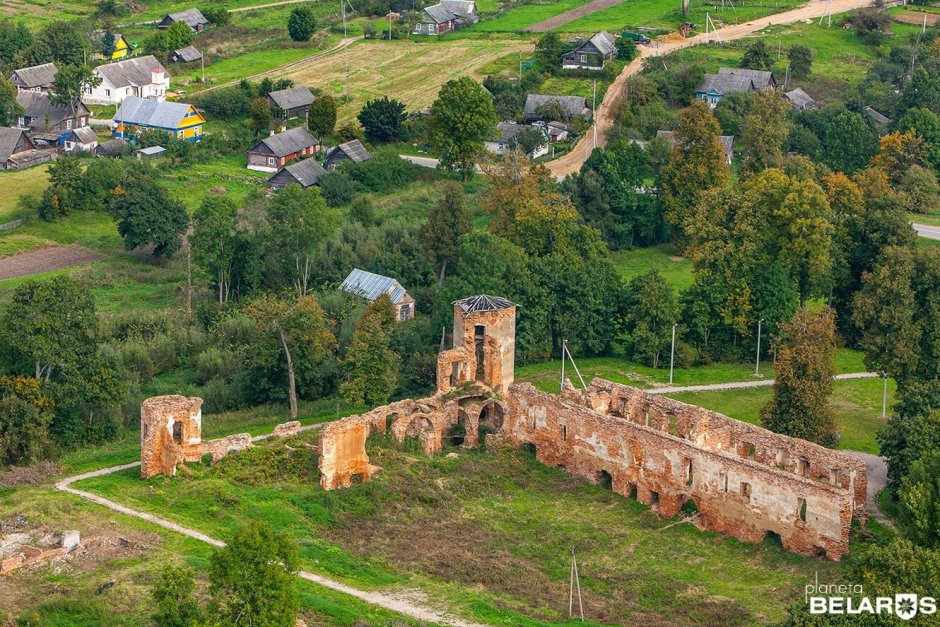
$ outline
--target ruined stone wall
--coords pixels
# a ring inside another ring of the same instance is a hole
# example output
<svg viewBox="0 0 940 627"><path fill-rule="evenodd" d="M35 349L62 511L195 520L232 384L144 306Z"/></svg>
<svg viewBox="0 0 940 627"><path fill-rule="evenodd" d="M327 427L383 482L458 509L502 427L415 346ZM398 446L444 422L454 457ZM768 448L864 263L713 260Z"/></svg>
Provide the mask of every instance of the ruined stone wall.
<svg viewBox="0 0 940 627"><path fill-rule="evenodd" d="M680 403L676 406L657 402L657 396L596 379L587 393L579 393L570 388L561 395L541 393L529 384L514 385L510 390L505 435L516 444L534 444L537 458L547 465L561 467L594 483L609 481L613 490L657 509L664 516L676 515L687 500L695 502L703 527L751 542L760 542L769 531L778 534L785 549L806 555L823 555L836 560L847 552L855 491L844 485L834 485L759 462L756 455L740 455L728 448L738 430L732 419ZM636 419L636 409L624 412L635 419L631 420L618 415L627 401L635 406L646 405L651 415L651 427ZM785 443L768 435L766 440L754 437L759 434L742 429L759 446ZM822 459L822 454L787 437L798 450ZM846 457L831 451L829 462L850 467ZM864 469L855 471L854 486L864 483ZM716 426L717 431L712 438L706 418ZM668 408L675 417L658 413Z"/></svg>
<svg viewBox="0 0 940 627"><path fill-rule="evenodd" d="M465 312L457 305L454 310L453 342L455 347L439 354L437 370L437 390L445 393L466 383L476 381L485 385L497 393L504 393L513 382L515 337L515 306L497 310ZM476 327L484 327L482 377L478 378L478 361L476 349Z"/></svg>

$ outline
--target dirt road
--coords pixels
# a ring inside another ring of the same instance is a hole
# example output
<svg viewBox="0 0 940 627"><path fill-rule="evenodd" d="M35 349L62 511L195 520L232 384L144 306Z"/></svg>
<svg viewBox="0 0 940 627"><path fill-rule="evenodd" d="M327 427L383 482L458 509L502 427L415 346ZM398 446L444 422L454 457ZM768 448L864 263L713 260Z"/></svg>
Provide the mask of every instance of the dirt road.
<svg viewBox="0 0 940 627"><path fill-rule="evenodd" d="M569 23L582 17L618 4L624 0L592 0L592 1L580 6L532 25L523 30L532 32L544 32Z"/></svg>
<svg viewBox="0 0 940 627"><path fill-rule="evenodd" d="M103 259L106 255L75 245L64 246L46 247L16 254L0 259L0 280L18 277L22 277L82 265Z"/></svg>
<svg viewBox="0 0 940 627"><path fill-rule="evenodd" d="M647 58L666 55L683 48L718 40L727 41L746 37L773 24L789 24L819 17L827 13L829 5L824 0L813 0L798 9L758 19L742 24L728 26L710 34L701 33L688 39L657 41L652 45L640 47L640 56L625 67L608 89L594 116L594 124L597 129L597 147L603 147L606 142L606 133L614 123L613 114L615 106L622 96L625 82L631 76L641 72ZM593 150L595 136L593 128L589 128L570 153L546 164L555 177L561 178L577 172ZM832 0L831 13L836 14L871 5L872 0Z"/></svg>

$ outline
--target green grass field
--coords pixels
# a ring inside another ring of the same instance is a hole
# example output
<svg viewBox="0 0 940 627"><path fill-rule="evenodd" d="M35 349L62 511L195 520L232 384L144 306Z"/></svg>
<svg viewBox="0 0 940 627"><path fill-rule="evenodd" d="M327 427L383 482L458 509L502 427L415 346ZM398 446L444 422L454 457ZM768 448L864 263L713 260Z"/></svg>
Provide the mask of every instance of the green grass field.
<svg viewBox="0 0 940 627"><path fill-rule="evenodd" d="M19 199L23 196L29 194L39 197L48 185L48 178L47 173L48 165L44 164L36 167L15 171L0 171L0 186L4 191L0 196L0 224L22 217L22 213L18 208Z"/></svg>
<svg viewBox="0 0 940 627"><path fill-rule="evenodd" d="M611 253L611 259L625 281L654 270L658 271L678 292L687 288L693 283L692 262L685 258L675 257L673 248L670 243L661 245L624 251L616 251Z"/></svg>

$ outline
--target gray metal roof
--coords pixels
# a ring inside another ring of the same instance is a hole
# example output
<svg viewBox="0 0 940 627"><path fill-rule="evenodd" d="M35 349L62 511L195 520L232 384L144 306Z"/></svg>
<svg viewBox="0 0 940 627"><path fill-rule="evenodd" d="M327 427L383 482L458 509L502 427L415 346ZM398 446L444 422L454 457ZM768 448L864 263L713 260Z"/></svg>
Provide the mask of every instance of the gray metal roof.
<svg viewBox="0 0 940 627"><path fill-rule="evenodd" d="M52 84L57 73L57 69L54 63L46 63L40 65L17 69L13 73L26 88L35 88Z"/></svg>
<svg viewBox="0 0 940 627"><path fill-rule="evenodd" d="M439 4L460 18L466 19L470 18L471 19L475 18L476 10L475 2L472 0L440 0Z"/></svg>
<svg viewBox="0 0 940 627"><path fill-rule="evenodd" d="M721 76L734 76L750 78L753 82L756 89L762 89L766 87L775 85L775 80L771 71L766 71L738 68L720 67L718 73Z"/></svg>
<svg viewBox="0 0 940 627"><path fill-rule="evenodd" d="M98 66L93 71L108 81L112 85L117 88L132 86L150 85L152 81L152 71L156 69L166 72L161 63L152 55L147 55Z"/></svg>
<svg viewBox="0 0 940 627"><path fill-rule="evenodd" d="M801 88L798 87L782 95L797 109L805 110L817 108L821 105L816 101L806 92Z"/></svg>
<svg viewBox="0 0 940 627"><path fill-rule="evenodd" d="M192 62L201 59L203 55L193 46L189 46L184 48L176 50L172 53L182 62Z"/></svg>
<svg viewBox="0 0 940 627"><path fill-rule="evenodd" d="M316 145L320 142L304 127L297 127L287 131L273 135L263 139L251 149L247 152L265 152L261 148L265 146L269 152L275 156L280 157L284 157L301 151Z"/></svg>
<svg viewBox="0 0 940 627"><path fill-rule="evenodd" d="M145 155L152 156L161 154L165 152L166 148L159 146L151 146L140 149L138 152Z"/></svg>
<svg viewBox="0 0 940 627"><path fill-rule="evenodd" d="M608 31L601 31L590 38L589 42L600 52L605 55L611 54L616 52L616 46L614 38Z"/></svg>
<svg viewBox="0 0 940 627"><path fill-rule="evenodd" d="M757 89L752 78L748 76L724 74L705 74L702 81L696 89L696 93L715 93L721 95L736 92L747 92L756 91Z"/></svg>
<svg viewBox="0 0 940 627"><path fill-rule="evenodd" d="M86 144L97 142L97 136L92 128L87 126L73 129L71 131L81 143Z"/></svg>
<svg viewBox="0 0 940 627"><path fill-rule="evenodd" d="M535 94L527 94L524 110L524 117L527 119L536 119L538 116L536 112L538 109L554 100L558 102L562 109L568 117L576 117L582 114L586 107L586 102L585 98L577 96L551 95Z"/></svg>
<svg viewBox="0 0 940 627"><path fill-rule="evenodd" d="M128 141L122 138L114 138L100 143L97 147L96 154L108 156L112 156L124 154L127 150L129 145Z"/></svg>
<svg viewBox="0 0 940 627"><path fill-rule="evenodd" d="M314 102L314 96L310 90L304 86L300 86L269 92L269 96L279 108L286 110L303 106L308 106Z"/></svg>
<svg viewBox="0 0 940 627"><path fill-rule="evenodd" d="M301 185L301 187L306 188L316 184L318 180L326 171L314 158L308 158L287 166L280 171L269 178L269 184L275 187L281 187L291 183L287 180L291 180Z"/></svg>
<svg viewBox="0 0 940 627"><path fill-rule="evenodd" d="M18 143L25 132L21 129L0 127L0 163L6 162L14 151Z"/></svg>
<svg viewBox="0 0 940 627"><path fill-rule="evenodd" d="M485 295L485 294L465 298L452 303L459 306L464 313L496 311L516 306L516 305L507 299L501 297Z"/></svg>
<svg viewBox="0 0 940 627"><path fill-rule="evenodd" d="M882 114L870 106L866 106L865 111L877 124L885 126L890 124L892 120L886 116Z"/></svg>
<svg viewBox="0 0 940 627"><path fill-rule="evenodd" d="M165 16L164 21L168 18L173 22L179 22L181 21L187 23L190 27L195 29L199 25L207 25L209 22L197 8L191 8L184 11L169 14Z"/></svg>
<svg viewBox="0 0 940 627"><path fill-rule="evenodd" d="M186 115L190 111L191 105L184 103L178 103L141 98L136 96L129 96L122 103L117 113L114 117L115 122L144 126L148 126L169 129L177 129Z"/></svg>
<svg viewBox="0 0 940 627"><path fill-rule="evenodd" d="M21 91L16 94L16 101L25 110L25 115L31 118L29 127L35 129L47 129L62 121L72 117L71 108L65 105L53 105L49 94L43 92L29 91ZM89 115L89 111L85 105L79 102L76 108L76 118Z"/></svg>
<svg viewBox="0 0 940 627"><path fill-rule="evenodd" d="M343 290L363 297L370 301L374 301L383 294L388 294L392 302L396 304L407 294L406 290L394 279L362 270L357 268L351 271L349 275L345 278L340 287Z"/></svg>
<svg viewBox="0 0 940 627"><path fill-rule="evenodd" d="M457 19L459 16L455 13L441 4L437 4L425 7L423 12L435 23L442 23Z"/></svg>
<svg viewBox="0 0 940 627"><path fill-rule="evenodd" d="M360 162L365 161L371 158L371 154L366 149L359 140L352 140L339 145L333 150L343 152L351 160L355 162Z"/></svg>

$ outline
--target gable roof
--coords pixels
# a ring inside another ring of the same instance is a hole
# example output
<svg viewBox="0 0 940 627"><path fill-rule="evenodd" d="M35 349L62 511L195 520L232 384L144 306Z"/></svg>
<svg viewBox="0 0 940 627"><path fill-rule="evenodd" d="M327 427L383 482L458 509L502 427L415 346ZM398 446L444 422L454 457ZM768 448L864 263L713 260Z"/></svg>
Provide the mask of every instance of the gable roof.
<svg viewBox="0 0 940 627"><path fill-rule="evenodd" d="M76 128L71 130L71 134L75 136L80 143L85 144L89 144L97 142L97 135L90 126Z"/></svg>
<svg viewBox="0 0 940 627"><path fill-rule="evenodd" d="M438 24L457 19L458 15L441 4L436 4L424 8L423 13L430 18L433 22Z"/></svg>
<svg viewBox="0 0 940 627"><path fill-rule="evenodd" d="M865 110L868 115L879 125L886 126L890 124L892 120L886 116L882 114L870 106L866 106Z"/></svg>
<svg viewBox="0 0 940 627"><path fill-rule="evenodd" d="M313 158L308 158L287 166L282 170L269 178L269 184L276 178L283 178L288 175L304 188L314 185L323 174L326 174L326 170Z"/></svg>
<svg viewBox="0 0 940 627"><path fill-rule="evenodd" d="M27 88L34 88L52 84L57 73L57 69L54 63L47 63L39 65L14 70L13 76L17 77L22 84Z"/></svg>
<svg viewBox="0 0 940 627"><path fill-rule="evenodd" d="M500 297L482 294L465 298L454 302L453 304L459 306L464 313L496 311L515 306L516 305L507 299Z"/></svg>
<svg viewBox="0 0 940 627"><path fill-rule="evenodd" d="M616 46L614 38L608 31L601 31L592 37L578 48L579 50L589 44L593 45L601 54L605 55L616 53Z"/></svg>
<svg viewBox="0 0 940 627"><path fill-rule="evenodd" d="M0 163L6 162L13 153L25 132L21 129L0 127Z"/></svg>
<svg viewBox="0 0 940 627"><path fill-rule="evenodd" d="M733 135L731 136L719 135L718 141L722 148L726 160L730 160L733 156L733 148L735 139ZM658 130L656 134L656 138L664 139L674 146L677 142L674 131Z"/></svg>
<svg viewBox="0 0 940 627"><path fill-rule="evenodd" d="M98 144L96 150L96 154L108 156L114 156L123 154L128 151L129 142L125 139L121 138L114 138Z"/></svg>
<svg viewBox="0 0 940 627"><path fill-rule="evenodd" d="M370 301L374 301L383 294L388 294L393 303L397 303L408 293L395 279L369 272L356 268L351 271L341 284L340 289L363 297Z"/></svg>
<svg viewBox="0 0 940 627"><path fill-rule="evenodd" d="M785 92L783 95L791 104L797 108L802 110L819 107L821 104L816 101L806 92L801 88L798 87L788 92Z"/></svg>
<svg viewBox="0 0 940 627"><path fill-rule="evenodd" d="M175 55L183 62L189 62L201 59L203 55L193 46L189 46L184 48L176 50L172 53Z"/></svg>
<svg viewBox="0 0 940 627"><path fill-rule="evenodd" d="M574 96L551 95L535 94L527 94L524 110L524 118L529 119L538 117L536 111L543 106L554 100L558 102L562 109L568 117L575 117L581 114L586 107L586 101L584 97Z"/></svg>
<svg viewBox="0 0 940 627"><path fill-rule="evenodd" d="M286 110L302 106L309 106L314 101L314 97L311 91L306 86L299 86L271 92L268 95L275 104L283 110Z"/></svg>
<svg viewBox="0 0 940 627"><path fill-rule="evenodd" d="M265 147L273 155L279 157L284 157L315 145L319 143L317 139L304 127L297 127L287 131L270 136L259 141L249 152L262 152L260 147Z"/></svg>
<svg viewBox="0 0 940 627"><path fill-rule="evenodd" d="M49 94L43 92L29 91L21 91L16 94L16 101L25 110L25 115L31 118L29 127L35 129L45 129L72 117L71 108L65 105L53 105ZM76 118L89 115L89 111L83 103L79 102L76 111Z"/></svg>
<svg viewBox="0 0 940 627"><path fill-rule="evenodd" d="M463 18L471 17L476 11L475 1L471 0L440 0L439 4L451 12L458 17Z"/></svg>
<svg viewBox="0 0 940 627"><path fill-rule="evenodd" d="M775 85L773 74L771 71L766 71L738 68L720 67L718 73L721 76L734 76L750 78L753 82L756 89L761 89L765 87Z"/></svg>
<svg viewBox="0 0 940 627"><path fill-rule="evenodd" d="M129 96L123 101L114 117L114 121L121 123L170 129L178 129L182 124L183 120L193 107L189 104L154 100L133 96Z"/></svg>
<svg viewBox="0 0 940 627"><path fill-rule="evenodd" d="M545 141L549 141L544 130L535 126L530 126L513 122L500 122L496 127L498 134L496 141L503 144L507 144L518 134L525 129L536 129L541 132L545 139Z"/></svg>
<svg viewBox="0 0 940 627"><path fill-rule="evenodd" d="M757 91L753 81L750 77L744 76L724 75L714 74L705 74L702 81L696 89L696 93L715 93L721 95L736 92L744 92Z"/></svg>
<svg viewBox="0 0 940 627"><path fill-rule="evenodd" d="M94 71L116 88L134 86L149 85L152 81L152 70L157 69L166 72L161 63L152 55L145 55L116 62L97 66Z"/></svg>
<svg viewBox="0 0 940 627"><path fill-rule="evenodd" d="M355 162L360 162L365 161L371 158L371 155L359 140L351 140L351 141L340 144L330 153L330 157L336 152L342 152L351 160Z"/></svg>
<svg viewBox="0 0 940 627"><path fill-rule="evenodd" d="M196 28L200 24L204 25L210 23L197 8L191 8L184 11L174 13L170 13L165 16L163 21L169 18L171 22L184 22L192 28Z"/></svg>

